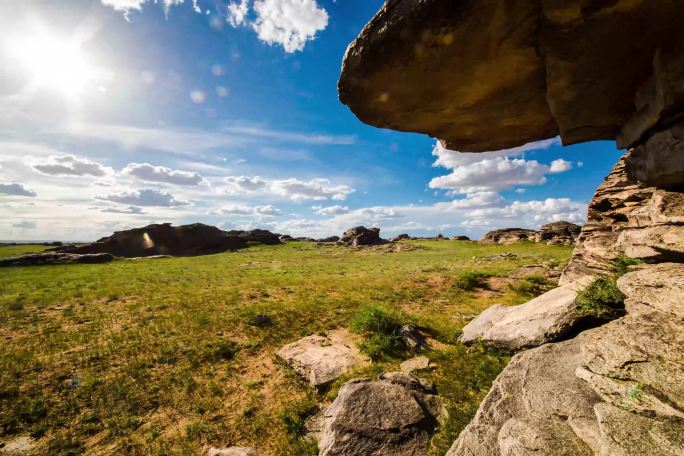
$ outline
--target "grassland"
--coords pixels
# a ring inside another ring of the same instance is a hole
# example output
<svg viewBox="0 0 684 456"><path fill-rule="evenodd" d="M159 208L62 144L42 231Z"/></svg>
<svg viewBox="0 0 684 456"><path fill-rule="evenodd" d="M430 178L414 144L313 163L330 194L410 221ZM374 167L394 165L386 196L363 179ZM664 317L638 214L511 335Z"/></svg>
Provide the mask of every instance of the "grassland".
<svg viewBox="0 0 684 456"><path fill-rule="evenodd" d="M349 325L362 307L375 304L428 328L441 345L427 354L437 367L421 374L432 379L445 400L450 417L433 440L431 455L442 455L472 416L496 375L508 362L508 355L477 347L466 349L455 342L465 322L493 303L520 304L530 297L514 286L488 290L477 284L469 291L456 286L462 276L474 272L490 281L522 266L544 262L563 265L570 257L571 248L530 244L507 246L480 246L475 243L448 241L410 242L425 249L389 253L384 250L354 250L342 247L319 247L309 243L250 248L239 252L191 258L124 260L102 265L73 265L0 269L0 442L17 435L32 434L43 454L135 454L174 455L200 454L206 446L244 445L257 447L262 455L315 455L315 446L302 438L302 421L315 410L316 402L330 402L345 379L397 369L402 358L388 357L335 383L328 391L317 395L274 358L275 351L283 345L310 334ZM19 252L20 247L0 247L0 257ZM271 324L256 324L255 314L269 315ZM513 257L497 257L505 251L515 253Z"/></svg>

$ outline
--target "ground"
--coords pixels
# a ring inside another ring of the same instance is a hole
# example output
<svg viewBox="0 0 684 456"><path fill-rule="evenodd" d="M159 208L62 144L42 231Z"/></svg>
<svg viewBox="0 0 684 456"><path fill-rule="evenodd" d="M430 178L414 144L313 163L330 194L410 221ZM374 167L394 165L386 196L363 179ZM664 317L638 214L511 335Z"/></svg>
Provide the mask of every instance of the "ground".
<svg viewBox="0 0 684 456"><path fill-rule="evenodd" d="M29 434L35 437L40 454L135 454L174 455L200 454L208 446L256 446L262 456L315 454L315 445L303 438L302 422L321 403L329 403L345 379L397 369L404 356L387 357L334 383L327 391L315 393L275 359L274 353L285 344L314 333L344 327L367 305L377 305L425 328L440 343L427 354L436 368L420 374L434 380L450 415L432 441L431 455L442 455L471 418L494 379L509 359L509 355L477 347L466 348L455 342L464 324L493 303L518 304L543 291L539 277L502 287L509 272L530 264L565 265L572 248L528 243L506 246L481 246L473 242L447 241L413 241L402 244L401 252L386 246L362 250L305 243L254 247L238 252L190 258L122 260L102 265L72 265L0 269L0 443ZM0 247L0 257L40 249L35 246ZM268 322L253 318L257 313L269 316Z"/></svg>

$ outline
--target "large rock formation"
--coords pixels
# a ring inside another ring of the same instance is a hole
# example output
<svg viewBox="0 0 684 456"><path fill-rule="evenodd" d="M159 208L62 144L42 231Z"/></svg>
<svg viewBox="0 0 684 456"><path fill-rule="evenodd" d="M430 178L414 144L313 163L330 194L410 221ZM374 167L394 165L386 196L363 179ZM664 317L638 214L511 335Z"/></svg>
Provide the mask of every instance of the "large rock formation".
<svg viewBox="0 0 684 456"><path fill-rule="evenodd" d="M366 245L381 245L386 244L390 241L380 238L380 229L375 227L371 228L367 228L363 226L358 226L346 230L340 240L341 243L357 246Z"/></svg>
<svg viewBox="0 0 684 456"><path fill-rule="evenodd" d="M357 379L350 380L340 390L338 396L325 413L319 441L319 456L348 456L371 455L416 456L426 454L430 438L444 412L434 386L420 379L400 372L382 374L379 380Z"/></svg>
<svg viewBox="0 0 684 456"><path fill-rule="evenodd" d="M547 342L551 342L561 339L570 333L577 325L582 324L582 319L578 316L575 303L578 291L590 283L592 277L586 277L554 289L524 304L517 306L494 305L483 312L464 327L462 331L461 342L468 344L479 342L514 350L530 347L535 347Z"/></svg>
<svg viewBox="0 0 684 456"><path fill-rule="evenodd" d="M583 227L566 221L558 221L543 225L539 231L519 228L507 228L494 230L487 233L480 241L481 244L486 245L493 244L508 245L523 241L539 242L543 242L550 245L574 245Z"/></svg>
<svg viewBox="0 0 684 456"><path fill-rule="evenodd" d="M522 241L528 241L535 242L538 238L538 234L535 230L516 228L505 228L491 231L485 234L485 236L479 242L484 245L493 244L499 244L504 245L513 244Z"/></svg>
<svg viewBox="0 0 684 456"><path fill-rule="evenodd" d="M170 223L149 225L145 227L116 232L111 236L103 238L91 244L59 247L53 250L59 252L81 254L108 253L118 257L138 257L158 255L187 256L192 256L216 253L244 248L252 243L272 245L281 243L278 235L264 230L238 231L223 231L218 228L199 223L174 227Z"/></svg>
<svg viewBox="0 0 684 456"><path fill-rule="evenodd" d="M442 140L448 148L464 151L483 151L509 148L560 134L564 144L622 137L621 146L633 146L661 119L677 116L681 104L681 68L672 59L684 37L684 3L678 0L459 0L388 0L347 50L338 87L340 98L364 123L395 130L425 133Z"/></svg>
<svg viewBox="0 0 684 456"><path fill-rule="evenodd" d="M569 341L541 346L516 355L496 380L473 420L463 431L447 456L474 455L556 455L678 455L684 453L684 341L681 337L684 332L684 264L665 263L643 266L619 279L618 286L626 296L627 316L583 333Z"/></svg>

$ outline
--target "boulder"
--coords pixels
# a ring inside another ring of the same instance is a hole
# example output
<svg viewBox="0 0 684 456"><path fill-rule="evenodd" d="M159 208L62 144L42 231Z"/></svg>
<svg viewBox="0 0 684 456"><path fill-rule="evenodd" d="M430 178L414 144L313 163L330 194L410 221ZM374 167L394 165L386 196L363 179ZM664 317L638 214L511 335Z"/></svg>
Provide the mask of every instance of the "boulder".
<svg viewBox="0 0 684 456"><path fill-rule="evenodd" d="M568 341L543 345L516 355L496 380L473 420L462 432L447 456L512 454L663 455L673 456L684 453L684 344L680 336L684 333L684 263L663 263L641 266L621 277L617 285L625 295L628 315L600 327L582 333Z"/></svg>
<svg viewBox="0 0 684 456"><path fill-rule="evenodd" d="M92 244L63 246L50 250L56 252L81 254L108 253L118 257L124 257L128 258L160 255L183 256L193 256L217 253L244 248L253 243L271 245L282 243L277 235L265 230L235 231L223 231L216 227L198 223L174 227L169 223L149 225L145 227L116 232L111 236L102 238Z"/></svg>
<svg viewBox="0 0 684 456"><path fill-rule="evenodd" d="M324 387L354 368L369 364L369 359L360 353L348 332L341 330L335 330L326 335L312 335L286 345L279 350L276 355L309 383L316 388Z"/></svg>
<svg viewBox="0 0 684 456"><path fill-rule="evenodd" d="M470 241L470 239L468 236L462 235L455 235L450 238L451 240L464 241Z"/></svg>
<svg viewBox="0 0 684 456"><path fill-rule="evenodd" d="M542 242L553 245L574 245L580 233L582 227L579 225L564 221L559 221L543 225L542 224L539 234L539 241Z"/></svg>
<svg viewBox="0 0 684 456"><path fill-rule="evenodd" d="M417 370L427 369L431 367L431 363L429 359L425 356L417 356L404 361L400 364L400 368L403 373L409 374Z"/></svg>
<svg viewBox="0 0 684 456"><path fill-rule="evenodd" d="M367 228L363 226L359 226L346 230L340 240L341 243L355 246L366 245L381 245L386 244L390 241L380 238L380 228Z"/></svg>
<svg viewBox="0 0 684 456"><path fill-rule="evenodd" d="M15 257L0 259L0 267L21 266L35 266L46 265L69 264L99 264L113 261L115 257L108 253L80 254L75 254L47 251L32 254L28 254Z"/></svg>
<svg viewBox="0 0 684 456"><path fill-rule="evenodd" d="M401 234L399 235L394 237L389 240L392 242L397 242L403 240L409 240L412 238L407 234Z"/></svg>
<svg viewBox="0 0 684 456"><path fill-rule="evenodd" d="M509 245L522 241L529 241L536 242L538 239L538 232L533 230L517 228L507 228L503 229L500 229L488 232L480 241L480 243L485 245L492 244Z"/></svg>
<svg viewBox="0 0 684 456"><path fill-rule="evenodd" d="M329 237L318 239L317 243L318 242L325 243L335 243L339 241L341 237L337 236L331 236Z"/></svg>
<svg viewBox="0 0 684 456"><path fill-rule="evenodd" d="M427 339L415 325L407 324L400 327L397 334L404 347L411 351L417 352L425 350L430 348Z"/></svg>
<svg viewBox="0 0 684 456"><path fill-rule="evenodd" d="M505 149L560 135L564 144L603 139L625 138L623 146L632 146L659 120L679 113L683 105L681 83L674 60L684 36L684 5L681 1L623 0L517 0L504 2L496 0L461 1L456 4L451 0L406 1L388 0L347 49L338 86L340 100L363 122L382 128L423 133L440 139L447 148L463 151L487 151ZM637 93L650 78L654 101L637 101ZM644 23L660 26L644 28Z"/></svg>
<svg viewBox="0 0 684 456"><path fill-rule="evenodd" d="M293 241L295 239L290 235L282 235L278 237L281 242L283 242Z"/></svg>
<svg viewBox="0 0 684 456"><path fill-rule="evenodd" d="M431 435L437 427L440 419L444 414L444 410L433 386L422 380L400 372L381 374L379 380L353 379L343 385L336 399L325 413L319 444L319 456L347 456L370 455L416 456L426 454Z"/></svg>
<svg viewBox="0 0 684 456"><path fill-rule="evenodd" d="M523 348L534 347L549 342L556 341L570 333L576 326L582 323L582 319L577 315L575 301L578 291L590 283L592 277L585 277L576 281L554 289L519 306L512 306L494 305L483 312L465 326L462 330L462 334L459 340L466 344L481 342L486 344L515 350Z"/></svg>

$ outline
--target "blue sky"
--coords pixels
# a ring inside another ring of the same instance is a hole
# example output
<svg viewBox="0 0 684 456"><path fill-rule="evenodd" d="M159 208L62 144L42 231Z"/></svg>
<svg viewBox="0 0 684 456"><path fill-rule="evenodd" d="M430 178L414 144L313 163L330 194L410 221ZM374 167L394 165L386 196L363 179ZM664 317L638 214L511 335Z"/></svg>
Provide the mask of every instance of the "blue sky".
<svg viewBox="0 0 684 456"><path fill-rule="evenodd" d="M337 99L336 85L345 49L382 4L380 0L79 0L58 2L30 0L0 4L0 239L46 239L91 240L118 230L155 222L189 223L199 221L227 228L264 228L295 235L328 236L358 224L380 226L386 236L406 232L414 235L463 234L478 237L490 229L509 226L534 227L560 218L582 223L589 198L621 154L612 142L596 142L564 148L553 138L510 151L471 155L442 149L428 136L380 130L363 124Z"/></svg>

